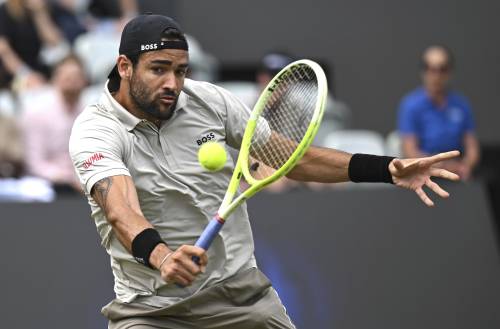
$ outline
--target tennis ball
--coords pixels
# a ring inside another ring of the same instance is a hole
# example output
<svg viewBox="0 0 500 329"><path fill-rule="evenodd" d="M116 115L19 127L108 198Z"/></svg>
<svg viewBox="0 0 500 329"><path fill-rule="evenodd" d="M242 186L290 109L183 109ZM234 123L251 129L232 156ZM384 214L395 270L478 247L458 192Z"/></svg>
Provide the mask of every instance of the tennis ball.
<svg viewBox="0 0 500 329"><path fill-rule="evenodd" d="M227 156L225 148L220 144L216 142L205 142L200 148L198 152L198 160L203 167L210 171L217 171L223 168L227 160Z"/></svg>

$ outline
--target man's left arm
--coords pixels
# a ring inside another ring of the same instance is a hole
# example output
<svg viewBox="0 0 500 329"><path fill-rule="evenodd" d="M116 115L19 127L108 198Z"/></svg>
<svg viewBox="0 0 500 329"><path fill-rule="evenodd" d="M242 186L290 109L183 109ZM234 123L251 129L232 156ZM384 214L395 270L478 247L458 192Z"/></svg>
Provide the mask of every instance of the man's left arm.
<svg viewBox="0 0 500 329"><path fill-rule="evenodd" d="M353 154L326 148L310 147L304 156L287 176L292 179L302 181L311 181L325 183L345 182L349 181L358 182L381 182L392 183L397 186L413 190L427 206L434 206L433 202L423 190L423 186L427 186L431 190L440 196L446 198L449 194L430 178L437 177L452 180L458 180L459 176L449 171L436 167L437 163L457 157L460 153L456 151L447 152L428 157L411 159L397 159L389 157L359 154Z"/></svg>

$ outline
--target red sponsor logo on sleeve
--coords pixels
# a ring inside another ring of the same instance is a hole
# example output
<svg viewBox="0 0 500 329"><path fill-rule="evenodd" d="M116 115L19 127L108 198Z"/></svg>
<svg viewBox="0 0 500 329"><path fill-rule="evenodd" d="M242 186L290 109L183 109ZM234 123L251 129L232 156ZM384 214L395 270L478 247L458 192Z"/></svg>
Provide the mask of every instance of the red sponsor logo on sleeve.
<svg viewBox="0 0 500 329"><path fill-rule="evenodd" d="M104 157L100 152L97 152L92 155L87 159L84 161L83 165L84 169L88 169L98 161L105 158Z"/></svg>

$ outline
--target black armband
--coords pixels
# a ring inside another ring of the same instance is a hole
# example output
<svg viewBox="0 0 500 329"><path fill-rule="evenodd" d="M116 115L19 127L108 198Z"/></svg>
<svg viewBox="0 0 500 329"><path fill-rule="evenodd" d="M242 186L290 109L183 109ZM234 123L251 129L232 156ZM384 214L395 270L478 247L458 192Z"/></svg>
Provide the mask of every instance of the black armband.
<svg viewBox="0 0 500 329"><path fill-rule="evenodd" d="M132 253L135 259L140 263L148 267L152 268L149 262L149 258L151 253L157 245L161 243L165 243L159 234L155 229L151 228L147 228L141 232L133 239L132 244Z"/></svg>
<svg viewBox="0 0 500 329"><path fill-rule="evenodd" d="M349 177L352 182L381 182L393 184L392 176L389 170L389 164L395 157L370 155L368 154L353 154L349 163L348 172Z"/></svg>

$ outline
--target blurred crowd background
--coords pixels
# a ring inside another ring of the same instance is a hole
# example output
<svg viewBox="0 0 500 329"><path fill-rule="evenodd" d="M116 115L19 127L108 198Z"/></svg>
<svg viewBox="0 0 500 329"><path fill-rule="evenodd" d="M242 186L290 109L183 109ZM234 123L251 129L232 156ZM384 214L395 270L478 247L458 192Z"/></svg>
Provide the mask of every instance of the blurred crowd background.
<svg viewBox="0 0 500 329"><path fill-rule="evenodd" d="M264 85L283 67L295 59L308 58L319 62L328 75L329 96L324 120L314 144L354 152L413 157L455 149L463 151L460 159L443 165L461 175L461 183L447 185L453 196L430 211L411 194L380 184L300 184L283 179L250 201L253 221L259 265L269 275L299 327L306 328L305 323L335 324L339 328L497 328L500 321L498 313L498 239L500 231L500 97L500 44L495 36L500 29L500 1L430 0L411 1L389 0L236 1L224 0L0 0L0 202L3 222L2 249L14 251L1 265L6 292L5 318L20 329L25 321L36 323L30 327L57 327L57 319L68 319L78 328L105 327L98 308L111 297L112 284L106 257L100 248L68 154L68 140L74 120L87 104L98 101L108 74L116 61L121 30L129 18L146 11L175 17L189 37L191 78L213 82L233 92L251 108ZM30 317L25 317L27 295L30 299ZM308 328L328 328L332 325L312 325ZM313 216L315 225L302 225Z"/></svg>
<svg viewBox="0 0 500 329"><path fill-rule="evenodd" d="M189 1L102 0L1 0L0 9L0 200L51 201L59 196L81 193L68 155L67 142L73 121L86 105L98 100L108 73L115 63L121 30L130 17L147 11L169 15L177 19L189 35L190 53L190 78L214 82L237 94L251 109L264 85L282 68L295 59L310 58L319 62L327 71L330 93L324 121L315 141L316 145L356 152L414 157L455 149L462 150L462 159L442 165L459 173L463 180L482 179L487 182L493 206L498 205L499 193L500 133L496 126L500 118L497 110L500 48L488 35L500 27L494 16L491 2L459 3L449 0L436 3L429 1L406 4L389 0L375 4L358 1L314 1L305 8L303 1L287 1L286 9L280 2L255 1L237 4L230 1L193 2ZM299 185L283 180L269 189L274 192L297 188L327 189L333 186Z"/></svg>

